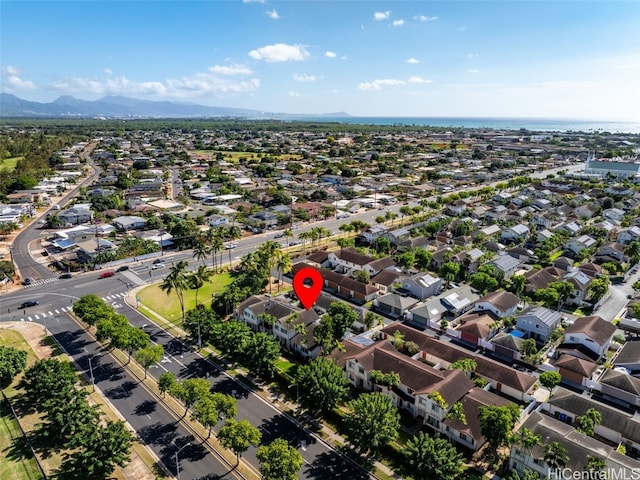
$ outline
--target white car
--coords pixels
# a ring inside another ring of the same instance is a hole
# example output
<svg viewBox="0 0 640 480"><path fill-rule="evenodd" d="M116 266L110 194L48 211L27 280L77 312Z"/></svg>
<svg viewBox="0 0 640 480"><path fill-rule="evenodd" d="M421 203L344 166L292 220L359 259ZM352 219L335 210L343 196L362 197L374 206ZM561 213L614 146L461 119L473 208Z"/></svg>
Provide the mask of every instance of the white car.
<svg viewBox="0 0 640 480"><path fill-rule="evenodd" d="M153 271L154 270L166 267L164 263L153 263L151 267Z"/></svg>
<svg viewBox="0 0 640 480"><path fill-rule="evenodd" d="M225 245L225 249L233 249L237 247L237 244L235 243L228 243L226 244Z"/></svg>

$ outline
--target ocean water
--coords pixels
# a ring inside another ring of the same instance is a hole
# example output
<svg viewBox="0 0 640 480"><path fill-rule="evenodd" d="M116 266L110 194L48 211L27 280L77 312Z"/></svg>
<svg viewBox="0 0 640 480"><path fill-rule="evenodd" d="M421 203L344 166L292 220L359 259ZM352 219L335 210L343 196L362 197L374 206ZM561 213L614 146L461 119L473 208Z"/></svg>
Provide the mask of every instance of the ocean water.
<svg viewBox="0 0 640 480"><path fill-rule="evenodd" d="M380 125L398 125L464 128L507 130L516 130L525 129L530 131L547 132L581 132L594 133L599 132L640 134L640 122L625 122L560 119L469 117L337 117L327 117L315 117L314 120L325 122L333 122L349 124ZM310 117L295 119L308 122Z"/></svg>

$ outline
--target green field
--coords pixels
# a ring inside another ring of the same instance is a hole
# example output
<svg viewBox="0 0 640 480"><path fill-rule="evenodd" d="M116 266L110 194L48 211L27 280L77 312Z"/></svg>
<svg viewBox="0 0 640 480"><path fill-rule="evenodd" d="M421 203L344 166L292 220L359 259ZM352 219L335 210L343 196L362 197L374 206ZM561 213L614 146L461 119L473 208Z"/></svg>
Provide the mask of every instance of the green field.
<svg viewBox="0 0 640 480"><path fill-rule="evenodd" d="M36 463L24 441L18 425L10 411L8 404L0 399L0 478L15 480L29 480L42 478ZM17 348L28 352L27 363L30 367L36 361L37 357L23 336L18 331L2 328L0 332L0 345ZM15 388L16 380L12 385L4 391L10 399L16 392ZM29 429L30 423L23 420L23 428Z"/></svg>
<svg viewBox="0 0 640 480"><path fill-rule="evenodd" d="M160 284L155 284L142 289L137 295L138 302L148 309L170 321L177 324L181 319L181 310L177 295L173 292L169 295L160 289ZM229 273L222 273L212 277L211 281L206 283L198 292L198 303L206 305L210 304L213 295L222 291L231 281L231 277ZM185 312L195 307L195 290L187 290L185 293Z"/></svg>
<svg viewBox="0 0 640 480"><path fill-rule="evenodd" d="M18 161L23 159L25 157L21 156L19 156L15 157L5 158L4 160L0 161L0 170L4 170L13 171L16 167Z"/></svg>

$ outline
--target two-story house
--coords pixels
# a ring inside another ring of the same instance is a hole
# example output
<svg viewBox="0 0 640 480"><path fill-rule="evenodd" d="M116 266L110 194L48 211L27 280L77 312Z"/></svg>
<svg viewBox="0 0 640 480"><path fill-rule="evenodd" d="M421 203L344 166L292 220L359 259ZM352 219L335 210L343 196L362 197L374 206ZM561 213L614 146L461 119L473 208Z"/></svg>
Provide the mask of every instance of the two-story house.
<svg viewBox="0 0 640 480"><path fill-rule="evenodd" d="M504 291L494 291L486 294L476 301L473 308L475 312L480 312L487 311L493 313L496 317L501 318L515 314L519 301L519 297L510 292Z"/></svg>
<svg viewBox="0 0 640 480"><path fill-rule="evenodd" d="M507 243L518 243L524 241L528 237L530 230L526 225L522 224L518 224L514 226L504 229L501 234L500 238L502 242Z"/></svg>
<svg viewBox="0 0 640 480"><path fill-rule="evenodd" d="M401 288L396 289L397 293L406 294L421 301L438 294L442 288L442 279L434 276L428 273L419 273L403 279Z"/></svg>
<svg viewBox="0 0 640 480"><path fill-rule="evenodd" d="M528 338L533 338L539 343L544 344L549 340L553 331L559 327L563 316L560 313L541 306L533 306L528 308L516 317L516 328L526 334Z"/></svg>
<svg viewBox="0 0 640 480"><path fill-rule="evenodd" d="M616 326L595 315L577 318L574 323L565 328L563 343L559 346L557 350L587 359L596 360L602 357L606 352L611 343L612 337L616 330Z"/></svg>

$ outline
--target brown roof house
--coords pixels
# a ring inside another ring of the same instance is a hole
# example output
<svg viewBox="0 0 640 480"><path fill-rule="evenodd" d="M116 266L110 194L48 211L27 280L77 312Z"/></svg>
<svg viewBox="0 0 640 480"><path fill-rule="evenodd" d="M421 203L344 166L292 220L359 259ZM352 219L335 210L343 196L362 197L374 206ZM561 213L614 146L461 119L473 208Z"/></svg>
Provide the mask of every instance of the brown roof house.
<svg viewBox="0 0 640 480"><path fill-rule="evenodd" d="M606 352L611 343L612 337L616 330L616 326L598 316L589 316L576 319L574 323L565 329L563 343L556 349L560 352L568 353L578 357L594 361L600 359Z"/></svg>

